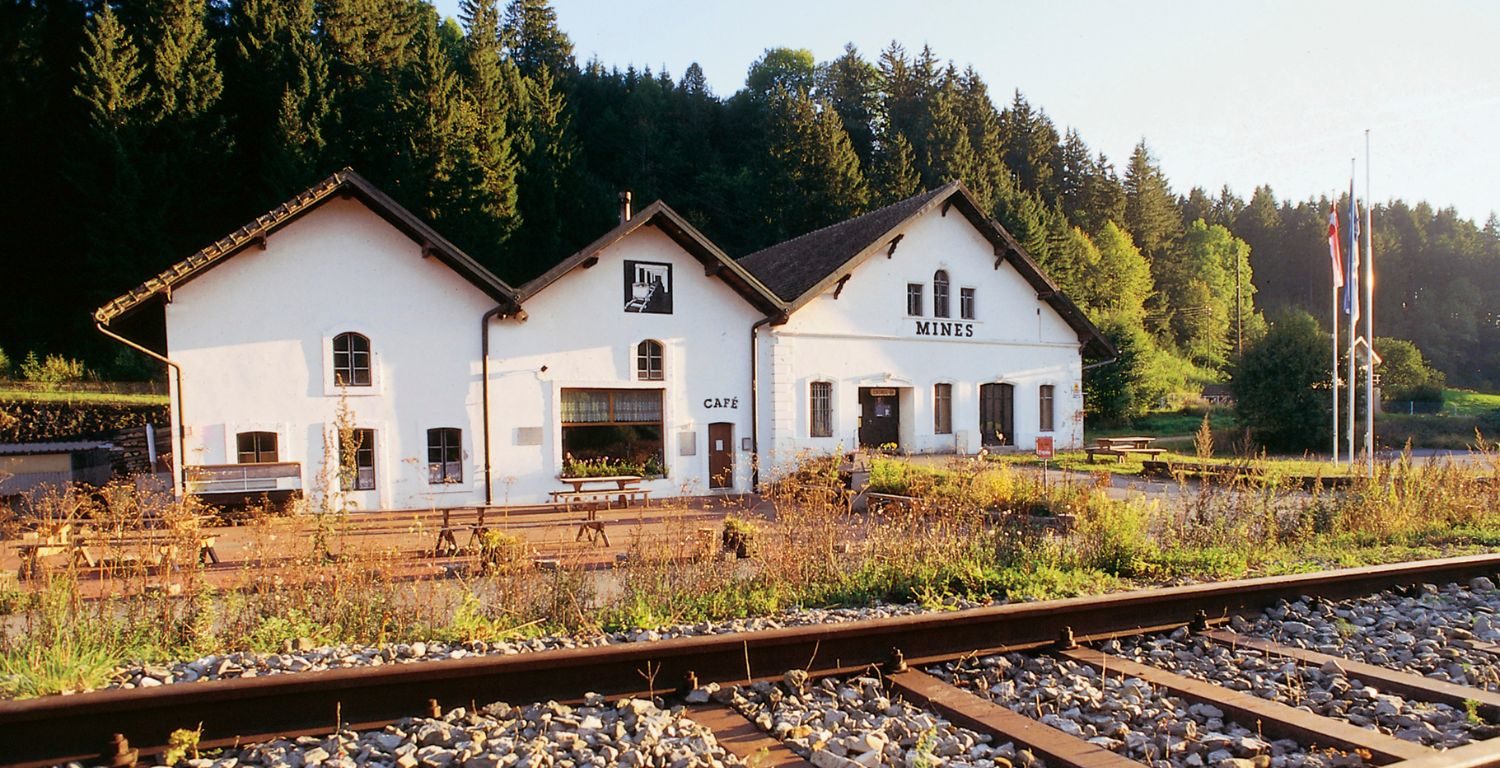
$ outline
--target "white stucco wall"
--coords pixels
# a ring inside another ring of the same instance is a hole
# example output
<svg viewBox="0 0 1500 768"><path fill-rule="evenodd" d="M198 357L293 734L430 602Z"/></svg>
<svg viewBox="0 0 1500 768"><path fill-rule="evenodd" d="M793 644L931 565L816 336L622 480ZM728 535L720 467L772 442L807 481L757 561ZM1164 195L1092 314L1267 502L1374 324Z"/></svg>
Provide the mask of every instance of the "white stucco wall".
<svg viewBox="0 0 1500 768"><path fill-rule="evenodd" d="M525 302L527 320L496 320L491 338L491 410L496 504L545 501L549 492L564 488L558 480L562 460L561 391L566 388L638 388L663 390L664 452L668 476L643 484L657 497L709 492L708 425L715 422L733 423L734 491L750 489L751 452L740 449L750 434L750 384L749 329L762 315L718 278L706 276L703 264L654 226L647 225L600 252L596 265L572 271ZM624 261L638 260L672 265L674 286L672 314L624 312ZM644 339L655 339L663 344L665 381L637 381L635 346ZM689 440L693 455L682 455Z"/></svg>
<svg viewBox="0 0 1500 768"><path fill-rule="evenodd" d="M352 493L350 499L362 509L443 507L482 502L481 420L479 404L480 319L496 302L438 260L421 256L421 247L355 199L332 199L268 238L266 250L251 247L174 290L166 311L169 355L183 366L183 404L188 432L184 454L188 465L235 463L235 434L244 431L276 431L281 461L301 462L303 490L311 494L324 463L324 438L332 430L340 399L348 404L354 426L376 430L376 490ZM373 387L348 387L344 398L332 382L331 341L345 330L363 333L371 340ZM461 485L429 485L427 473L427 428L462 428L465 466Z"/></svg>
<svg viewBox="0 0 1500 768"><path fill-rule="evenodd" d="M960 213L933 211L909 224L892 258L878 252L855 270L836 300L832 288L792 314L788 322L761 333L760 360L773 377L762 382L762 464L782 466L802 453L853 449L858 443L860 412L858 394L861 387L896 388L899 396L901 449L912 453L977 452L979 448L979 386L990 382L1014 385L1014 444L1018 450L1034 450L1038 435L1052 434L1057 448L1078 446L1082 438L1081 356L1077 334L1007 262L996 269L992 245ZM814 381L833 382L833 436L810 438L809 385ZM935 383L952 384L952 434L935 434L933 400ZM935 318L932 288L935 271L947 270L951 284L950 318ZM1048 384L1055 386L1054 431L1040 432L1039 387ZM918 335L918 322L962 323L962 337ZM907 316L907 283L924 285L924 317ZM976 290L975 320L960 319L960 288Z"/></svg>

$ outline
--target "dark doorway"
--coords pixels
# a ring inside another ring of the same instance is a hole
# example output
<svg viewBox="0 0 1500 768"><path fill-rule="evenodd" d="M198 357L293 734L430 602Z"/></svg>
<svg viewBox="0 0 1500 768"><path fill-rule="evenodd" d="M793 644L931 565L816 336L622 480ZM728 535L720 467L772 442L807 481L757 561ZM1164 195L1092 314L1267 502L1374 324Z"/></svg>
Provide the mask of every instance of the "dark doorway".
<svg viewBox="0 0 1500 768"><path fill-rule="evenodd" d="M980 386L980 421L981 443L987 446L1006 446L1014 444L1014 387L1010 384L985 384Z"/></svg>
<svg viewBox="0 0 1500 768"><path fill-rule="evenodd" d="M710 489L724 489L733 488L734 482L733 424L725 422L709 423L708 433L709 483Z"/></svg>
<svg viewBox="0 0 1500 768"><path fill-rule="evenodd" d="M860 388L859 393L861 416L858 436L860 447L876 448L887 445L899 445L899 405L898 390L894 388Z"/></svg>

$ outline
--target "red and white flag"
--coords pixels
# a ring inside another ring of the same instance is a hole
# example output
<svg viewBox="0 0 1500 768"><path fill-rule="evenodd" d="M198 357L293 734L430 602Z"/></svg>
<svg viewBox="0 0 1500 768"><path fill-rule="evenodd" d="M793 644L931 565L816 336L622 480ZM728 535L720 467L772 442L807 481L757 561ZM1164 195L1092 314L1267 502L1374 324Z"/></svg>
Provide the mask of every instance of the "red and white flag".
<svg viewBox="0 0 1500 768"><path fill-rule="evenodd" d="M1342 259L1336 205L1331 203L1330 208L1328 232L1328 237L1333 277L1333 287L1336 289L1344 287L1344 271Z"/></svg>

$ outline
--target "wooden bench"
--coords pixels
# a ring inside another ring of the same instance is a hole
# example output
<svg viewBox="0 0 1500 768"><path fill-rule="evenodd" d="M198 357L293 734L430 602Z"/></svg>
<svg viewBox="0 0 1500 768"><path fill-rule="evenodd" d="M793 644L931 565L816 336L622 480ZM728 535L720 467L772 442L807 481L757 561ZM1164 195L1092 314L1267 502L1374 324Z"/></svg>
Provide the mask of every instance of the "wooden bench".
<svg viewBox="0 0 1500 768"><path fill-rule="evenodd" d="M489 530L486 523L487 508L482 506L470 508L454 508L444 509L442 513L442 524L437 534L436 542L432 553L432 557L449 557L467 551L476 551L481 547L484 536ZM469 535L464 546L460 549L455 533L468 530Z"/></svg>
<svg viewBox="0 0 1500 768"><path fill-rule="evenodd" d="M172 561L180 545L190 541L196 550L197 559L202 565L217 564L221 561L215 549L218 535L195 532L190 536L169 531L138 530L122 532L103 532L85 531L71 535L62 541L47 539L21 543L16 549L21 559L17 574L23 579L41 575L48 559L66 555L69 565L82 568L95 569L107 566L140 565L148 568L164 566Z"/></svg>
<svg viewBox="0 0 1500 768"><path fill-rule="evenodd" d="M1135 455L1142 455L1153 459L1166 452L1165 449L1150 447L1156 438L1140 436L1128 436L1126 437L1106 437L1096 438L1096 445L1084 448L1089 462L1094 464L1095 455L1106 455L1116 457L1117 463L1122 462L1126 456Z"/></svg>
<svg viewBox="0 0 1500 768"><path fill-rule="evenodd" d="M550 492L553 503L561 505L570 514L576 506L586 509L586 518L580 522L575 541L581 540L586 534L590 543L601 540L606 547L610 545L603 523L596 518L599 507L608 508L614 503L626 508L636 501L649 505L650 490L636 487L643 477L631 475L598 477L561 478L562 482L570 486L571 490ZM589 485L603 485L603 488L584 488Z"/></svg>
<svg viewBox="0 0 1500 768"><path fill-rule="evenodd" d="M1135 455L1143 455L1154 459L1166 451L1166 449L1156 448L1109 448L1094 446L1085 448L1089 463L1093 463L1096 455L1116 456L1117 463L1122 462L1126 456Z"/></svg>
<svg viewBox="0 0 1500 768"><path fill-rule="evenodd" d="M590 491L559 491L552 494L554 502L562 505L566 511L572 512L576 507L586 511L586 517L580 522L575 541L581 540L586 534L589 542L593 543L600 539L605 546L611 545L603 524L597 517L597 513L600 508L610 509L616 502L625 507L638 500L643 504L648 504L651 491L647 489L611 489Z"/></svg>

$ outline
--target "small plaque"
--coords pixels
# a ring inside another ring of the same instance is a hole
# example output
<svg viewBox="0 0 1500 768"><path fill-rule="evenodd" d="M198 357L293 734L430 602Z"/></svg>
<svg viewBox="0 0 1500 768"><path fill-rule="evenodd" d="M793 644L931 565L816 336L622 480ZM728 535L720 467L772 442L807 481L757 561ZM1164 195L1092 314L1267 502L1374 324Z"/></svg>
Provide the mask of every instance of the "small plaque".
<svg viewBox="0 0 1500 768"><path fill-rule="evenodd" d="M894 396L898 393L895 388L873 388L869 390L869 395L876 397L887 397Z"/></svg>
<svg viewBox="0 0 1500 768"><path fill-rule="evenodd" d="M678 433L679 451L679 456L696 456L696 431L685 431Z"/></svg>
<svg viewBox="0 0 1500 768"><path fill-rule="evenodd" d="M515 445L522 446L540 446L543 441L543 427L519 427L515 429Z"/></svg>

